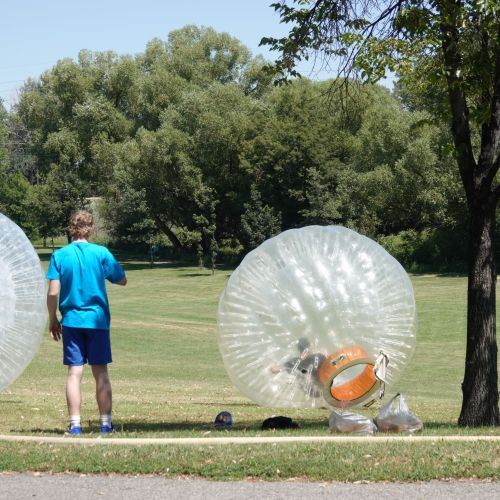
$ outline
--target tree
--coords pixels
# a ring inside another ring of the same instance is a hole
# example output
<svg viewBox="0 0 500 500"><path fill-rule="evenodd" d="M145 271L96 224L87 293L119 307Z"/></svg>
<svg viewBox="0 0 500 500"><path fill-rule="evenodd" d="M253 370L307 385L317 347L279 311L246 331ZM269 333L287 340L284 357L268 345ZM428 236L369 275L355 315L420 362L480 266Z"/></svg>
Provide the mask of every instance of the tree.
<svg viewBox="0 0 500 500"><path fill-rule="evenodd" d="M107 231L110 236L121 243L144 243L150 245L158 231L154 221L150 216L143 189L138 191L131 188L118 172L115 172L115 181L109 190L100 211Z"/></svg>
<svg viewBox="0 0 500 500"><path fill-rule="evenodd" d="M5 166L0 166L0 212L7 216L20 226L27 235L32 238L37 236L37 227L31 209L31 199L32 187L20 172L9 172Z"/></svg>
<svg viewBox="0 0 500 500"><path fill-rule="evenodd" d="M500 137L500 5L497 0L388 0L384 2L339 0L296 0L272 4L284 21L293 25L288 35L279 39L267 38L261 41L280 53L275 67L285 76L298 74L295 68L297 62L319 52L328 65L334 60L340 74L357 77L365 81L377 81L390 69L405 78L415 78L424 89L435 89L434 94L440 98L438 110L444 109L449 119L456 159L466 196L469 219L467 342L464 379L462 384L463 400L459 423L463 426L500 425L496 333L496 302L495 217L500 191L496 176L500 165L499 145ZM427 72L415 72L424 65Z"/></svg>
<svg viewBox="0 0 500 500"><path fill-rule="evenodd" d="M255 188L251 190L250 201L244 205L245 211L241 218L241 237L247 251L252 250L269 238L279 233L281 229L281 213L277 213L272 207L263 204L259 192Z"/></svg>
<svg viewBox="0 0 500 500"><path fill-rule="evenodd" d="M36 185L32 187L32 199L30 209L31 213L41 237L45 240L62 234L66 234L68 243L72 241L68 228L68 222L72 213L79 209L87 208L86 195L86 187L75 172L70 171L53 164L51 170L46 179L45 183Z"/></svg>
<svg viewBox="0 0 500 500"><path fill-rule="evenodd" d="M31 216L30 209L31 187L29 183L20 172L12 171L10 163L9 140L8 115L0 98L0 212L6 215L19 225L30 237L36 236L36 227Z"/></svg>
<svg viewBox="0 0 500 500"><path fill-rule="evenodd" d="M173 128L168 123L156 131L148 131L142 128L134 138L122 144L118 155L117 174L122 181L123 185L143 194L149 216L154 220L158 229L166 235L176 249L181 250L183 245L175 233L175 228L192 228L194 224L193 217L197 210L197 198L203 190L203 186L199 169L193 165L189 152L190 147L188 138L180 131Z"/></svg>
<svg viewBox="0 0 500 500"><path fill-rule="evenodd" d="M201 173L203 183L210 191L210 197L217 201L214 211L217 239L230 238L237 230L250 184L249 177L241 165L240 155L245 141L249 135L254 134L252 118L259 104L254 98L246 95L238 85L215 82L203 88L192 89L184 93L179 103L174 106L169 114L165 114L164 121L187 137L190 146L188 152L192 163ZM209 219L210 210L203 208L210 206L204 201L198 201L199 209L198 213ZM207 242L203 241L203 247L207 250Z"/></svg>
<svg viewBox="0 0 500 500"><path fill-rule="evenodd" d="M324 106L322 95L328 86L304 80L276 89L267 96L252 117L254 132L247 138L240 156L242 163L254 188L259 192L262 202L281 214L280 218L284 229L315 223L333 223L339 216L334 198L338 174L348 160L350 149L349 139L353 136L339 120L339 113Z"/></svg>
<svg viewBox="0 0 500 500"><path fill-rule="evenodd" d="M236 82L241 78L241 74L251 58L249 50L236 39L225 33L218 33L212 28L200 27L189 25L178 30L172 31L169 35L166 49L171 70L187 81L202 86L207 83L218 82L223 84Z"/></svg>
<svg viewBox="0 0 500 500"><path fill-rule="evenodd" d="M7 121L8 116L3 104L2 100L0 98L0 168L4 167L7 162L7 142L8 138Z"/></svg>
<svg viewBox="0 0 500 500"><path fill-rule="evenodd" d="M395 97L376 100L367 108L358 132L354 138L352 161L339 179L338 195L341 214L347 225L373 237L397 233L408 230L424 231L429 230L441 231L463 218L465 207L459 175L449 148L450 138L445 126L431 121L429 113L401 109ZM464 209L459 213L454 209L455 205Z"/></svg>
<svg viewBox="0 0 500 500"><path fill-rule="evenodd" d="M260 58L252 59L249 50L233 37L209 28L188 26L170 33L167 41L155 39L148 43L145 52L134 57L117 55L112 52L80 51L77 61L63 59L37 79L26 83L13 116L23 149L16 152L16 157L30 160L25 167L19 163L19 169L34 184L45 184L54 167L80 180L87 196L107 197L107 214L115 214L110 226L114 233L120 232L128 240L151 240L151 220L155 221L158 231L166 233L176 248L185 246L175 231L198 232L195 216L206 217L211 221L203 226L215 230L212 238L231 238L233 230L239 223L245 197L249 190L245 183L246 175L239 167L239 150L258 99L270 88L271 76L263 70L264 63ZM213 222L199 195L210 191L215 214ZM44 207L45 190L36 189L37 208ZM204 246L215 255L216 249L205 236ZM134 225L129 232L128 221ZM36 159L35 167L31 162L32 157Z"/></svg>

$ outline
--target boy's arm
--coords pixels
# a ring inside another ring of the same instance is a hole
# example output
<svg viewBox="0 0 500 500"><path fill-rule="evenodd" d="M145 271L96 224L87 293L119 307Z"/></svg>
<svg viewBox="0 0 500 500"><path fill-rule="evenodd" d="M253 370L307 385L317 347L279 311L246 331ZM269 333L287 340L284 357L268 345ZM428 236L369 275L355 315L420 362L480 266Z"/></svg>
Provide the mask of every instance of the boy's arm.
<svg viewBox="0 0 500 500"><path fill-rule="evenodd" d="M57 318L58 297L60 290L60 280L49 280L49 286L47 296L47 306L49 317L49 331L51 336L53 340L58 341L61 337L61 327L60 323Z"/></svg>
<svg viewBox="0 0 500 500"><path fill-rule="evenodd" d="M108 249L104 248L104 253L105 251L103 262L105 277L108 280L112 283L117 285L124 286L127 284L127 280L125 272L123 268L116 259L113 255Z"/></svg>

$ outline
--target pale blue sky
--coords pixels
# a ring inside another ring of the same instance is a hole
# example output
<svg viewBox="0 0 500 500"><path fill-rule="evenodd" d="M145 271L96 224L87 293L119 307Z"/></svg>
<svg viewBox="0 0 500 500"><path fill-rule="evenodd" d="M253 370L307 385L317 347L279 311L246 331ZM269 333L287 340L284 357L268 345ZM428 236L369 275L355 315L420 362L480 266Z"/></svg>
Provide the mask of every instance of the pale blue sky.
<svg viewBox="0 0 500 500"><path fill-rule="evenodd" d="M18 89L27 77L36 76L53 65L57 60L66 57L75 58L82 48L98 51L112 50L120 54L135 54L143 51L148 41L156 37L166 39L168 33L187 24L211 26L218 31L228 32L243 42L254 54L261 53L267 57L271 57L266 49L257 47L261 38L287 32L270 6L271 0L101 0L7 0L0 3L2 21L0 31L0 96L8 106L15 100Z"/></svg>
<svg viewBox="0 0 500 500"><path fill-rule="evenodd" d="M119 54L135 54L143 51L148 41L156 37L166 39L169 32L189 24L211 26L218 31L228 32L246 45L255 55L260 53L270 60L273 56L265 48L257 46L263 36L280 36L289 31L287 27L279 23L279 18L270 5L274 0L71 0L0 0L1 25L0 30L0 96L8 108L15 102L18 90L28 77L36 77L64 57L75 58L81 49L97 51L112 50ZM320 70L312 73L310 65L299 68L303 74L312 78L327 78L332 75Z"/></svg>

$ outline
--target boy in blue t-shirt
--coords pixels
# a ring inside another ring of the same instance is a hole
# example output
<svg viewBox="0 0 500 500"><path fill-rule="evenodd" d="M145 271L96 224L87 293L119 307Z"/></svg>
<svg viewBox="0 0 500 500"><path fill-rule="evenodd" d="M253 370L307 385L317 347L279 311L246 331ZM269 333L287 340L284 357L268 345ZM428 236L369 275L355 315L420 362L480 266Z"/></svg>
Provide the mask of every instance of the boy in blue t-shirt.
<svg viewBox="0 0 500 500"><path fill-rule="evenodd" d="M63 363L68 366L68 374L66 386L66 394L70 423L68 433L73 434L81 434L81 384L84 364L89 363L96 383L96 398L100 414L101 432L108 433L114 430L111 419L112 401L112 391L107 368L107 364L112 362L110 339L110 314L105 282L106 279L118 285L126 285L127 281L124 270L107 248L87 242L94 229L93 216L85 211L78 211L71 217L69 229L73 242L53 253L46 277L49 281L47 304L49 315L49 330L52 338L56 341L63 339ZM58 303L62 319L60 323L57 317L57 309Z"/></svg>

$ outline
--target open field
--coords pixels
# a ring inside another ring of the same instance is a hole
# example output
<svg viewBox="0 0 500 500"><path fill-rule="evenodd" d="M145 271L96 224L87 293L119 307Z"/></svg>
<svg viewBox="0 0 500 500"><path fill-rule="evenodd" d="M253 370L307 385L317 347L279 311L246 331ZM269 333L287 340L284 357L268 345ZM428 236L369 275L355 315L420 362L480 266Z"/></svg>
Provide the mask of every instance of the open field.
<svg viewBox="0 0 500 500"><path fill-rule="evenodd" d="M210 271L178 264L156 264L153 269L146 262L128 261L126 265L129 283L125 288L109 287L113 319L112 336L114 361L110 369L114 393L114 423L118 430L116 437L200 437L224 435L245 436L268 435L259 429L263 419L275 414L290 416L300 424L300 430L276 431L276 435L328 435L328 410L300 410L261 408L238 393L227 378L217 346L215 313L218 298L230 274L230 270L218 270L213 277ZM314 480L341 480L426 479L448 477L500 478L499 442L436 443L359 444L347 443L205 446L148 446L140 447L82 446L0 442L0 470L40 470L94 472L162 473L167 475L190 474L220 479L258 477L273 479L299 477ZM465 342L465 301L466 281L465 277L413 276L419 319L417 348L413 359L397 385L388 388L388 395L403 391L412 411L424 421L423 435L500 435L500 428L460 429L456 426L461 400L460 385L463 371ZM66 426L66 408L64 396L65 370L61 363L61 346L53 342L47 334L35 359L24 373L0 398L0 434L62 435ZM83 426L88 436L98 437L98 416L94 401L92 376L87 372L84 382ZM233 413L234 425L229 431L216 431L211 423L221 409ZM377 407L362 412L375 417ZM49 253L41 252L46 266Z"/></svg>

